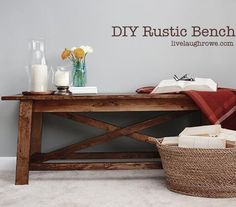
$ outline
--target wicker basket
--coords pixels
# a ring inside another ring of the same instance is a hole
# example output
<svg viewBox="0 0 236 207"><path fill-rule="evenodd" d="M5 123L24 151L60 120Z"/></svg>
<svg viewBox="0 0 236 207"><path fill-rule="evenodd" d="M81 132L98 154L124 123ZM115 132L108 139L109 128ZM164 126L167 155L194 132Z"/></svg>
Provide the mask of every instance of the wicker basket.
<svg viewBox="0 0 236 207"><path fill-rule="evenodd" d="M236 197L236 147L232 148L220 149L198 149L182 148L175 146L162 145L161 141L157 141L157 147L158 147L162 162L166 177L167 184L167 188L172 191L187 195L217 198Z"/></svg>

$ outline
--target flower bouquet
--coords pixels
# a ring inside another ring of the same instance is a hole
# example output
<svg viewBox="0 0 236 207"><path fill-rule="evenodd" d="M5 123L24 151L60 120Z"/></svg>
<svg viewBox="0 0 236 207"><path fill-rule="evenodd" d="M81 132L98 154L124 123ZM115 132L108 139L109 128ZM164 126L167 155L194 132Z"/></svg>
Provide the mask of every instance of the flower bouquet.
<svg viewBox="0 0 236 207"><path fill-rule="evenodd" d="M82 87L86 85L87 78L86 67L86 61L85 63L86 56L88 53L92 53L93 52L93 48L89 46L82 46L80 47L74 47L70 49L67 49L67 48L62 52L61 57L64 60L68 60L72 63L73 69L72 74L72 78L73 86L78 87Z"/></svg>

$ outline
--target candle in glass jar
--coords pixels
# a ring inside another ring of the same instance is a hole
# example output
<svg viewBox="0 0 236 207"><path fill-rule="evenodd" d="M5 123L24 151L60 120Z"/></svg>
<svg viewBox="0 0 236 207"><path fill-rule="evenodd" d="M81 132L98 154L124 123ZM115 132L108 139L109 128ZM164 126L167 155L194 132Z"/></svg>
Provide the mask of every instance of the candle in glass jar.
<svg viewBox="0 0 236 207"><path fill-rule="evenodd" d="M32 87L32 91L35 92L46 92L47 90L48 74L48 72L47 65L32 65L31 69L32 69L31 77L32 79L32 84L31 82Z"/></svg>
<svg viewBox="0 0 236 207"><path fill-rule="evenodd" d="M56 86L69 86L69 71L57 70L55 73L55 80L54 82Z"/></svg>

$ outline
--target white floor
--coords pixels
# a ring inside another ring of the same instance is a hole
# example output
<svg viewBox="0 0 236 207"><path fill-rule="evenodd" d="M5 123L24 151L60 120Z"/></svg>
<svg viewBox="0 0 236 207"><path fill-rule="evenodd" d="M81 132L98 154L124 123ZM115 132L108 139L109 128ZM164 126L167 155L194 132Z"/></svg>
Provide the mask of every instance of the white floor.
<svg viewBox="0 0 236 207"><path fill-rule="evenodd" d="M167 190L165 186L163 171L157 170L144 170L122 171L78 171L44 172L30 172L30 185L18 186L14 185L15 158L0 158L0 207L13 207L17 206L22 207L82 207L150 207L223 207L232 207L236 206L236 198L230 199L211 199L186 196L174 193Z"/></svg>

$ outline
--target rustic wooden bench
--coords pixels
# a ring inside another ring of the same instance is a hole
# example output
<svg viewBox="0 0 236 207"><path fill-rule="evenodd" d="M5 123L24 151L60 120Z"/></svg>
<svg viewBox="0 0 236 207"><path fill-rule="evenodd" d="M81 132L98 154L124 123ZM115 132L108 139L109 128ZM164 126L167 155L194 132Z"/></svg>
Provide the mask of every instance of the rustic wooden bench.
<svg viewBox="0 0 236 207"><path fill-rule="evenodd" d="M133 139L151 144L155 144L155 138L137 132L142 130L168 121L187 114L198 109L191 99L183 94L155 94L151 95L147 94L99 94L97 95L66 96L48 95L26 95L4 96L1 100L16 100L20 102L19 113L18 138L17 151L16 178L15 183L19 185L28 184L30 170L80 170L105 169L109 170L118 169L158 169L162 168L160 160L148 161L136 160L143 158L158 158L158 152L78 152L89 147L104 143L121 136L127 136ZM102 135L96 136L50 152L44 153L41 152L41 145L43 118L44 112L49 112L61 117L92 126L98 128L108 131ZM164 115L153 118L131 125L122 128L106 122L88 117L78 112L136 112L138 111L165 111ZM73 160L80 159L100 159L99 162L55 162L55 160L65 160L67 159ZM129 159L129 161L104 161L104 159Z"/></svg>

